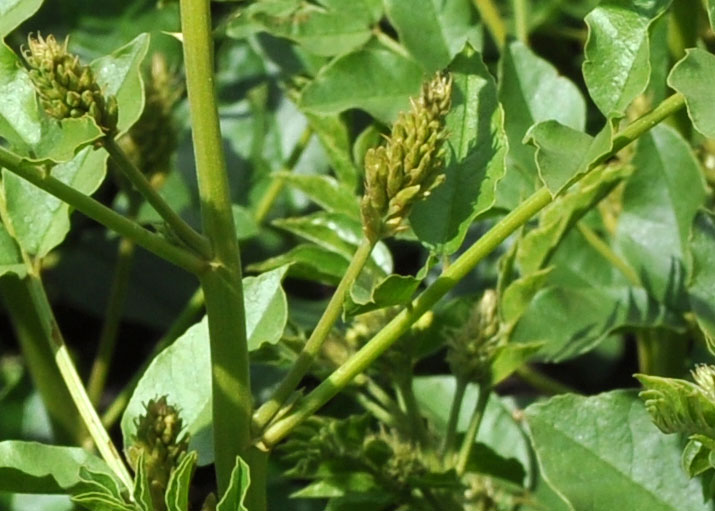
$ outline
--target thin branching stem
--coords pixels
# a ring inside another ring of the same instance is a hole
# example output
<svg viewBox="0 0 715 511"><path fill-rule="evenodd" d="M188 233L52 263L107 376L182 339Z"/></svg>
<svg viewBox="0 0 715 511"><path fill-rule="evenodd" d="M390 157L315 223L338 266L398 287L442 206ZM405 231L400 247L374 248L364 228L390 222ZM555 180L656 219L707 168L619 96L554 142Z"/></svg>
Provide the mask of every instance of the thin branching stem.
<svg viewBox="0 0 715 511"><path fill-rule="evenodd" d="M362 348L325 379L320 385L298 403L291 412L268 427L263 435L262 440L265 447L273 446L305 419L309 417L338 393L388 348L476 266L484 258L492 252L510 235L522 226L554 199L550 191L544 187L534 193L498 222L493 227L471 246L436 280L395 317ZM658 107L631 123L614 137L613 148L603 159L607 159L685 105L684 97L680 94L674 94L661 103Z"/></svg>
<svg viewBox="0 0 715 511"><path fill-rule="evenodd" d="M473 449L491 392L491 387L485 384L480 385L478 399L471 417L470 422L459 452L455 468L458 475L463 475L466 471L467 465Z"/></svg>

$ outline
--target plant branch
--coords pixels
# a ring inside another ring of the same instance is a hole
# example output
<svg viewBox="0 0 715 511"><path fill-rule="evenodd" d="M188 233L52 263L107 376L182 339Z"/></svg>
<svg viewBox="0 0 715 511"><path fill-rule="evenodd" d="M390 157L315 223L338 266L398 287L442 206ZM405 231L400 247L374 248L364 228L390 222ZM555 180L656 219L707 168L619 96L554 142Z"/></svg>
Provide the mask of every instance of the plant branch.
<svg viewBox="0 0 715 511"><path fill-rule="evenodd" d="M467 386L467 380L463 378L457 378L455 390L450 408L449 416L445 435L441 449L442 457L445 466L448 462L453 452L459 415L461 410L462 404Z"/></svg>
<svg viewBox="0 0 715 511"><path fill-rule="evenodd" d="M331 298L324 312L296 360L276 389L270 399L259 408L254 415L253 426L255 431L261 431L275 415L287 399L296 389L302 379L306 375L318 354L324 342L341 313L346 296L370 257L374 244L365 237L355 252L347 269Z"/></svg>
<svg viewBox="0 0 715 511"><path fill-rule="evenodd" d="M22 281L26 286L46 337L47 341L51 346L57 366L71 397L99 452L111 469L126 488L131 492L133 487L133 481L122 458L102 424L100 419L90 400L73 363L52 311L42 283L38 275L31 273Z"/></svg>
<svg viewBox="0 0 715 511"><path fill-rule="evenodd" d="M515 371L520 378L535 389L547 394L551 395L568 393L579 394L580 392L573 388L536 370L527 364L524 364Z"/></svg>
<svg viewBox="0 0 715 511"><path fill-rule="evenodd" d="M503 48L506 41L507 33L506 26L500 14L498 9L493 0L472 0L479 13L481 18L491 35L499 49Z"/></svg>
<svg viewBox="0 0 715 511"><path fill-rule="evenodd" d="M607 260L626 277L630 284L636 286L642 286L640 279L634 269L629 266L619 255L615 253L609 245L605 242L588 226L583 222L578 222L576 226L587 242L603 257Z"/></svg>
<svg viewBox="0 0 715 511"><path fill-rule="evenodd" d="M213 48L210 5L210 0L180 0L180 7L187 89L204 234L208 237L214 258L211 262L210 270L201 276L201 285L204 293L208 318L211 350L212 393L214 455L219 497L228 487L236 457L240 456L250 464L252 402L240 255L233 217L214 85ZM265 509L265 480L257 477L252 482L246 506L253 511Z"/></svg>
<svg viewBox="0 0 715 511"><path fill-rule="evenodd" d="M87 385L88 394L93 404L97 406L103 393L109 369L116 345L119 329L128 291L135 250L135 244L127 238L120 238L117 253L117 260L107 305L104 316L104 321L98 343L97 353L90 374ZM129 218L134 219L139 207L139 201L133 200L130 204Z"/></svg>
<svg viewBox="0 0 715 511"><path fill-rule="evenodd" d="M124 237L131 239L137 244L164 259L188 271L199 274L205 271L207 265L204 261L188 250L170 243L162 237L147 230L141 226L95 200L50 175L46 170L25 160L21 157L0 146L0 166L32 183L39 188L65 202L82 213Z"/></svg>
<svg viewBox="0 0 715 511"><path fill-rule="evenodd" d="M554 199L547 187L542 187L498 222L468 249L428 287L355 354L329 376L299 403L290 413L267 428L261 440L267 448L274 445L284 437L296 426L316 411L347 385L356 376L362 372L403 334L426 312L476 266L480 261L494 250L511 234L519 228ZM612 150L606 158L610 157L661 121L684 106L684 97L679 94L674 94L649 113L634 121L615 136Z"/></svg>
<svg viewBox="0 0 715 511"><path fill-rule="evenodd" d="M464 437L455 468L458 475L461 476L465 473L470 456L473 449L489 398L492 388L485 384L481 384L480 386L478 399L469 424L465 437Z"/></svg>
<svg viewBox="0 0 715 511"><path fill-rule="evenodd" d="M265 219L283 188L284 182L282 178L278 176L274 176L268 188L262 196L255 210L254 219L256 223L261 224ZM279 172L291 172L295 167L312 137L313 132L311 127L307 126L296 143L288 158Z"/></svg>
<svg viewBox="0 0 715 511"><path fill-rule="evenodd" d="M140 193L162 218L173 233L186 245L205 258L210 258L211 254L208 240L196 231L187 223L171 208L138 168L134 164L111 135L102 139L102 145L107 151L112 159L127 179Z"/></svg>
<svg viewBox="0 0 715 511"><path fill-rule="evenodd" d="M516 36L519 41L525 44L528 44L528 0L512 0L512 5L514 16L514 21Z"/></svg>

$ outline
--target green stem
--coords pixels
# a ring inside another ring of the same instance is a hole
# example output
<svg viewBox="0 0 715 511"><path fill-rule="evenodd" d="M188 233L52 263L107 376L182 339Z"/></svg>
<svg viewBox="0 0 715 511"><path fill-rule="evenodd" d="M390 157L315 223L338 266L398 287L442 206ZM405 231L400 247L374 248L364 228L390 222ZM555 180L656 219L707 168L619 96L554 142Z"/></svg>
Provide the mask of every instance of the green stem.
<svg viewBox="0 0 715 511"><path fill-rule="evenodd" d="M580 394L577 390L538 371L527 365L523 365L516 370L516 374L524 381L534 388L546 394L551 395L570 393L575 394Z"/></svg>
<svg viewBox="0 0 715 511"><path fill-rule="evenodd" d="M339 317L347 294L370 257L374 244L366 238L363 238L338 286L332 296L325 310L298 357L268 401L259 408L254 415L253 426L255 431L261 431L275 415L289 396L294 392L302 379L309 370L333 326Z"/></svg>
<svg viewBox="0 0 715 511"><path fill-rule="evenodd" d="M204 308L203 291L199 288L190 299L168 330L156 344L151 354L144 362L139 370L135 372L130 382L121 391L103 414L102 419L104 426L108 429L118 420L125 408L139 380L155 357L159 353L171 344L183 334L186 330L196 322L198 316Z"/></svg>
<svg viewBox="0 0 715 511"><path fill-rule="evenodd" d="M122 173L164 220L169 228L185 244L199 254L206 258L211 256L210 248L207 239L197 232L176 213L168 204L140 170L134 164L112 136L106 136L101 143Z"/></svg>
<svg viewBox="0 0 715 511"><path fill-rule="evenodd" d="M209 0L180 0L180 7L187 89L191 118L193 142L204 232L209 240L214 258L211 262L210 270L201 276L201 284L205 297L209 328L211 351L213 427L214 453L219 496L227 490L236 456L242 456L246 461L251 449L251 425L252 403L240 256L233 217L218 114L213 65L213 47ZM265 478L253 478L246 506L253 511L265 509Z"/></svg>
<svg viewBox="0 0 715 511"><path fill-rule="evenodd" d="M109 298L104 317L104 322L99 339L97 354L92 367L87 385L88 394L95 407L99 402L103 393L109 369L116 345L119 329L128 291L135 250L135 244L127 238L120 238L118 249L118 256L113 279L110 290ZM129 217L133 219L136 215L139 205L139 201L132 201Z"/></svg>
<svg viewBox="0 0 715 511"><path fill-rule="evenodd" d="M401 399L404 404L406 413L408 418L410 431L413 438L418 444L424 448L429 447L429 439L423 418L418 404L412 388L412 378L410 374L405 377L399 377L397 385Z"/></svg>
<svg viewBox="0 0 715 511"><path fill-rule="evenodd" d="M459 453L456 465L456 473L460 476L465 473L470 456L477 437L491 391L489 386L482 384L480 386L478 399Z"/></svg>
<svg viewBox="0 0 715 511"><path fill-rule="evenodd" d="M600 238L592 229L582 222L578 222L577 227L588 243L603 257L607 260L625 276L629 283L635 286L642 286L640 279L635 271L617 254L613 251L611 247Z"/></svg>
<svg viewBox="0 0 715 511"><path fill-rule="evenodd" d="M662 328L645 328L637 331L636 335L639 369L640 373L666 377L681 377L685 371L689 340L688 336Z"/></svg>
<svg viewBox="0 0 715 511"><path fill-rule="evenodd" d="M379 421L384 424L391 427L397 427L396 421L392 414L390 413L377 403L361 393L357 393L355 396L356 401L368 412Z"/></svg>
<svg viewBox="0 0 715 511"><path fill-rule="evenodd" d="M451 406L445 435L441 449L442 457L444 464L448 464L453 453L459 416L467 386L467 380L463 378L457 378L455 390Z"/></svg>
<svg viewBox="0 0 715 511"><path fill-rule="evenodd" d="M405 47L389 35L384 32L378 25L373 28L373 33L378 41L390 50L394 51L394 52L407 58L411 58L410 54Z"/></svg>
<svg viewBox="0 0 715 511"><path fill-rule="evenodd" d="M292 429L314 413L347 385L398 339L416 321L475 267L485 257L498 247L502 241L532 218L538 212L554 200L547 188L543 187L534 193L498 222L468 249L426 289L381 330L368 343L337 369L309 394L287 415L267 428L262 439L266 447L274 445L288 434ZM636 120L615 136L612 150L607 157L611 156L664 119L684 106L684 97L679 94L674 94L649 113Z"/></svg>
<svg viewBox="0 0 715 511"><path fill-rule="evenodd" d="M254 217L255 223L262 224L283 188L284 184L284 180L279 176L274 176L268 188L261 198L255 210ZM311 139L313 132L309 125L303 132L280 171L281 172L291 172L300 159L304 151Z"/></svg>
<svg viewBox="0 0 715 511"><path fill-rule="evenodd" d="M516 36L519 41L525 44L528 44L528 0L512 0L512 5L514 16L514 21Z"/></svg>
<svg viewBox="0 0 715 511"><path fill-rule="evenodd" d="M191 272L198 274L206 269L207 263L188 250L170 243L162 237L151 232L97 201L53 177L46 170L27 161L15 154L0 146L0 166L21 177L48 193L56 197L96 221L168 261Z"/></svg>
<svg viewBox="0 0 715 511"><path fill-rule="evenodd" d="M481 18L491 35L495 43L499 49L503 48L506 41L507 33L506 26L500 14L498 9L493 0L472 0L479 13Z"/></svg>
<svg viewBox="0 0 715 511"><path fill-rule="evenodd" d="M23 281L27 287L47 340L51 346L57 366L71 397L99 452L111 469L126 488L131 492L133 485L132 479L118 451L111 440L89 398L73 363L52 311L43 286L39 276L31 273Z"/></svg>
<svg viewBox="0 0 715 511"><path fill-rule="evenodd" d="M0 280L0 294L3 300L4 311L8 314L21 349L22 355L35 387L41 396L51 422L55 438L60 443L82 445L89 437L76 407L68 404L72 399L55 362L54 355L41 324L41 319L37 313L26 285L21 279L13 275L4 275Z"/></svg>

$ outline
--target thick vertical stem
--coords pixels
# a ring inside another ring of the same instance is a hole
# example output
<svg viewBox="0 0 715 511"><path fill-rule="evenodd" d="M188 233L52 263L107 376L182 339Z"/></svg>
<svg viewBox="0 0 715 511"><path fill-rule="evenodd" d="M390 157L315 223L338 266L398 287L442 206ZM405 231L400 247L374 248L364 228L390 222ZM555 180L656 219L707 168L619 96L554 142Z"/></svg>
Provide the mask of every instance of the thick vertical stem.
<svg viewBox="0 0 715 511"><path fill-rule="evenodd" d="M211 36L210 0L180 0L187 88L204 232L209 240L213 257L210 270L201 276L208 318L211 349L213 406L214 453L219 495L227 489L236 455L250 463L249 453L251 441L250 428L252 409L240 256L231 207L227 175L220 131L213 71L213 44ZM252 511L260 511L264 497L257 498L265 489L260 477L254 477L247 505Z"/></svg>

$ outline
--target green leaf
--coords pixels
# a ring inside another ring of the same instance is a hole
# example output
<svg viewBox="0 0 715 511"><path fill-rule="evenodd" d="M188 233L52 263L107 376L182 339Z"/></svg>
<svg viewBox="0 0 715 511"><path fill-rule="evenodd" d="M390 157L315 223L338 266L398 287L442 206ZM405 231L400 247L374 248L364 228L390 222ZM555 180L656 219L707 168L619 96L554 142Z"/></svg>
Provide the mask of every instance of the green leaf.
<svg viewBox="0 0 715 511"><path fill-rule="evenodd" d="M342 213L355 220L360 220L360 208L358 199L350 189L330 176L298 174L287 172L279 172L274 174L274 179L279 179L304 193L317 204L329 212Z"/></svg>
<svg viewBox="0 0 715 511"><path fill-rule="evenodd" d="M715 137L715 114L712 107L715 101L715 91L713 91L712 84L715 79L715 56L703 49L687 49L685 57L674 66L668 78L668 85L685 96L688 114L696 129L708 137Z"/></svg>
<svg viewBox="0 0 715 511"><path fill-rule="evenodd" d="M113 95L117 98L119 116L118 123L119 132L127 131L138 119L144 107L144 89L141 74L141 65L149 47L150 37L147 33L139 35L130 42L118 49L108 56L99 58L91 63L97 81L106 95Z"/></svg>
<svg viewBox="0 0 715 511"><path fill-rule="evenodd" d="M344 305L345 314L349 316L360 314L384 307L407 304L425 278L435 262L435 258L429 257L425 263L415 276L391 274L380 280L371 282L371 276L361 274L351 288Z"/></svg>
<svg viewBox="0 0 715 511"><path fill-rule="evenodd" d="M347 124L337 115L322 116L307 114L307 118L311 127L320 140L322 146L326 153L335 174L339 181L352 191L357 185L360 174L352 158L349 134Z"/></svg>
<svg viewBox="0 0 715 511"><path fill-rule="evenodd" d="M589 28L589 35L585 50L585 60L583 66L583 75L592 98L603 114L608 117L622 117L629 104L646 89L651 73L649 35L651 24L664 13L670 4L670 0L606 0L587 15L585 21Z"/></svg>
<svg viewBox="0 0 715 511"><path fill-rule="evenodd" d="M285 253L254 264L248 265L247 271L254 272L266 272L282 266L288 266L287 275L295 278L314 281L330 285L337 285L347 268L349 263L348 259L343 256L320 246L309 244L300 244Z"/></svg>
<svg viewBox="0 0 715 511"><path fill-rule="evenodd" d="M372 37L372 23L376 21L369 2L359 1L345 3L340 0L319 0L315 3L309 3L292 0L265 0L253 4L245 9L230 22L225 33L231 37L242 38L253 32L266 31L277 37L287 38L297 43L309 52L322 56L332 56L344 54L361 46Z"/></svg>
<svg viewBox="0 0 715 511"><path fill-rule="evenodd" d="M44 0L0 0L0 39L2 39L11 32L25 20L31 17L39 8L42 4Z"/></svg>
<svg viewBox="0 0 715 511"><path fill-rule="evenodd" d="M196 467L197 457L197 452L190 452L182 458L179 464L172 473L169 480L165 497L167 511L189 511L188 507L189 503L189 491L191 487L191 480Z"/></svg>
<svg viewBox="0 0 715 511"><path fill-rule="evenodd" d="M561 75L554 66L534 53L523 43L515 41L505 47L499 67L499 99L504 108L505 128L509 145L509 152L507 158L507 171L503 179L497 184L497 206L507 209L512 209L539 187L538 174L534 157L535 149L522 141L530 127L539 122L554 120L575 130L584 131L586 112L585 100L576 85ZM556 103L560 108L553 108Z"/></svg>
<svg viewBox="0 0 715 511"><path fill-rule="evenodd" d="M508 343L498 348L495 354L491 365L490 376L490 383L493 386L501 382L510 376L515 371L539 352L543 345L542 341L533 343L522 344Z"/></svg>
<svg viewBox="0 0 715 511"><path fill-rule="evenodd" d="M695 219L692 230L692 234L689 244L691 259L692 271L688 289L690 306L696 318L698 324L706 337L711 352L715 352L715 219L711 213L703 211Z"/></svg>
<svg viewBox="0 0 715 511"><path fill-rule="evenodd" d="M303 89L300 100L300 106L308 112L321 115L336 114L351 108L358 108L366 111L386 124L397 118L398 112L409 109L409 97L418 95L423 79L423 72L419 64L412 60L396 53L382 49L369 48L352 53L336 59L322 69L315 78Z"/></svg>
<svg viewBox="0 0 715 511"><path fill-rule="evenodd" d="M72 502L91 511L137 511L133 505L126 502L122 496L121 491L116 482L111 476L100 472L94 472L82 467L80 470L81 484L73 491Z"/></svg>
<svg viewBox="0 0 715 511"><path fill-rule="evenodd" d="M711 29L712 27L714 31L715 29L715 0L707 0L706 3L708 16L710 23Z"/></svg>
<svg viewBox="0 0 715 511"><path fill-rule="evenodd" d="M547 278L544 286L534 295L511 333L510 341L522 343L545 342L538 357L550 361L562 361L593 349L613 332L623 327L666 327L672 329L682 329L685 325L680 314L656 302L644 288L633 286L627 278L585 240L580 232L572 230L563 240L549 261L553 268Z"/></svg>
<svg viewBox="0 0 715 511"><path fill-rule="evenodd" d="M292 233L314 243L319 246L341 255L349 260L352 256L363 237L361 223L355 219L339 213L319 212L300 217L273 220L273 225ZM392 260L388 248L383 244L378 242L371 255L372 265L377 273L386 274L392 272Z"/></svg>
<svg viewBox="0 0 715 511"><path fill-rule="evenodd" d="M35 493L50 494L71 492L81 484L80 469L85 466L96 472L103 472L109 474L110 470L101 459L80 448L54 446L32 442L13 440L0 441L0 491L4 491L16 493Z"/></svg>
<svg viewBox="0 0 715 511"><path fill-rule="evenodd" d="M134 501L141 511L155 511L151 493L151 488L146 469L145 456L145 452L141 451L137 461L137 466L133 491ZM128 445L125 442L125 449Z"/></svg>
<svg viewBox="0 0 715 511"><path fill-rule="evenodd" d="M527 133L525 140L536 147L535 159L540 178L555 197L582 175L595 167L611 150L613 134L613 126L611 122L607 122L603 129L594 137L564 125L552 120L539 123L532 127Z"/></svg>
<svg viewBox="0 0 715 511"><path fill-rule="evenodd" d="M410 216L411 226L421 242L431 249L445 253L452 253L460 247L473 220L490 209L494 203L496 182L504 175L507 143L503 125L503 113L497 99L496 84L483 62L480 54L467 47L453 62L449 68L453 78L452 108L446 119L446 127L448 134L445 167L446 180L432 192L427 199L416 204Z"/></svg>
<svg viewBox="0 0 715 511"><path fill-rule="evenodd" d="M512 483L518 485L522 485L526 475L523 466L516 459L512 458L507 459L501 456L488 446L482 443L477 442L472 449L466 468L467 472L486 474Z"/></svg>
<svg viewBox="0 0 715 511"><path fill-rule="evenodd" d="M7 231L4 225L0 224L0 277L7 273L14 274L21 278L26 275L27 269L22 259L19 248L16 242Z"/></svg>
<svg viewBox="0 0 715 511"><path fill-rule="evenodd" d="M561 241L578 221L607 195L621 182L631 174L633 170L631 166L614 165L594 170L579 181L574 190L570 190L565 194L560 196L543 210L539 220L539 225L525 234L518 244L516 258L523 274L528 275L545 267Z"/></svg>
<svg viewBox="0 0 715 511"><path fill-rule="evenodd" d="M288 309L286 297L281 285L288 267L282 267L260 275L256 277L247 277L243 279L244 300L246 305L246 327L249 351L257 350L263 343L275 344L280 340L287 321Z"/></svg>
<svg viewBox="0 0 715 511"><path fill-rule="evenodd" d="M385 0L385 7L387 16L399 35L400 41L429 74L445 68L455 55L461 51L467 41L474 42L478 19L477 13L469 0L413 0L406 2L399 0Z"/></svg>
<svg viewBox="0 0 715 511"><path fill-rule="evenodd" d="M290 496L293 498L334 498L346 496L349 492L364 493L375 490L375 482L373 477L368 474L361 472L352 472L354 473L338 474L322 478L295 492Z"/></svg>
<svg viewBox="0 0 715 511"><path fill-rule="evenodd" d="M683 433L687 435L703 435L715 440L715 403L710 396L698 385L681 379L668 378L639 374L635 375L645 389L639 394L657 427L665 433Z"/></svg>
<svg viewBox="0 0 715 511"><path fill-rule="evenodd" d="M232 211L238 240L246 240L255 237L259 232L259 227L251 213L245 208L236 204L232 204Z"/></svg>
<svg viewBox="0 0 715 511"><path fill-rule="evenodd" d="M665 126L657 126L640 138L632 164L636 169L627 182L622 199L622 211L619 217L615 241L620 252L636 271L647 290L660 301L679 308L686 307L684 292L684 282L687 265L686 257L691 226L698 210L704 203L706 196L705 186L699 164L688 143L672 128Z"/></svg>
<svg viewBox="0 0 715 511"><path fill-rule="evenodd" d="M492 394L488 402L476 441L488 446L501 457L507 459L512 458L518 460L526 471L525 484L529 483L532 472L532 464L530 451L526 437L520 426L515 421L506 400ZM441 432L445 431L456 385L454 376L420 376L413 379L414 392L421 409L431 420L436 429ZM478 386L470 383L465 392L457 424L457 432L466 432L479 392Z"/></svg>
<svg viewBox="0 0 715 511"><path fill-rule="evenodd" d="M570 505L572 511L611 511L617 509L664 511L704 511L711 508L702 501L699 482L687 478L679 464L680 442L676 437L662 435L652 424L642 404L632 392L615 391L592 397L568 395L558 396L528 407L526 413L533 444L545 479Z"/></svg>
<svg viewBox="0 0 715 511"><path fill-rule="evenodd" d="M70 228L69 220L70 206L10 172L3 171L3 185L6 198L8 211L16 238L21 247L31 255L38 257L43 257L63 241ZM105 174L107 154L103 151L98 151L86 146L70 161L53 166L51 175L81 192L90 195L100 186Z"/></svg>
<svg viewBox="0 0 715 511"><path fill-rule="evenodd" d="M200 466L213 461L213 450L211 438L211 376L210 343L207 318L200 322L188 329L182 336L156 356L138 383L123 415L121 425L125 448L132 444L136 428L134 420L144 413L144 403L159 396L166 395L168 401L178 407L190 436L189 450L197 450ZM244 278L243 283L246 312L246 324L249 350L255 350L265 343L274 344L280 340L287 320L287 300L280 284L288 268L284 267L253 277Z"/></svg>
<svg viewBox="0 0 715 511"><path fill-rule="evenodd" d="M228 488L217 506L217 511L248 511L244 505L244 501L250 484L250 472L248 464L239 457L236 457L236 463L231 474Z"/></svg>
<svg viewBox="0 0 715 511"><path fill-rule="evenodd" d="M182 336L156 356L139 381L128 404L121 421L121 427L125 449L132 445L136 429L135 419L146 412L143 404L159 396L167 395L167 401L178 407L183 421L191 437L189 450L198 450L200 464L209 463L213 458L213 453L209 451L204 452L195 445L203 429L210 429L211 413L211 366L207 318L188 329Z"/></svg>

